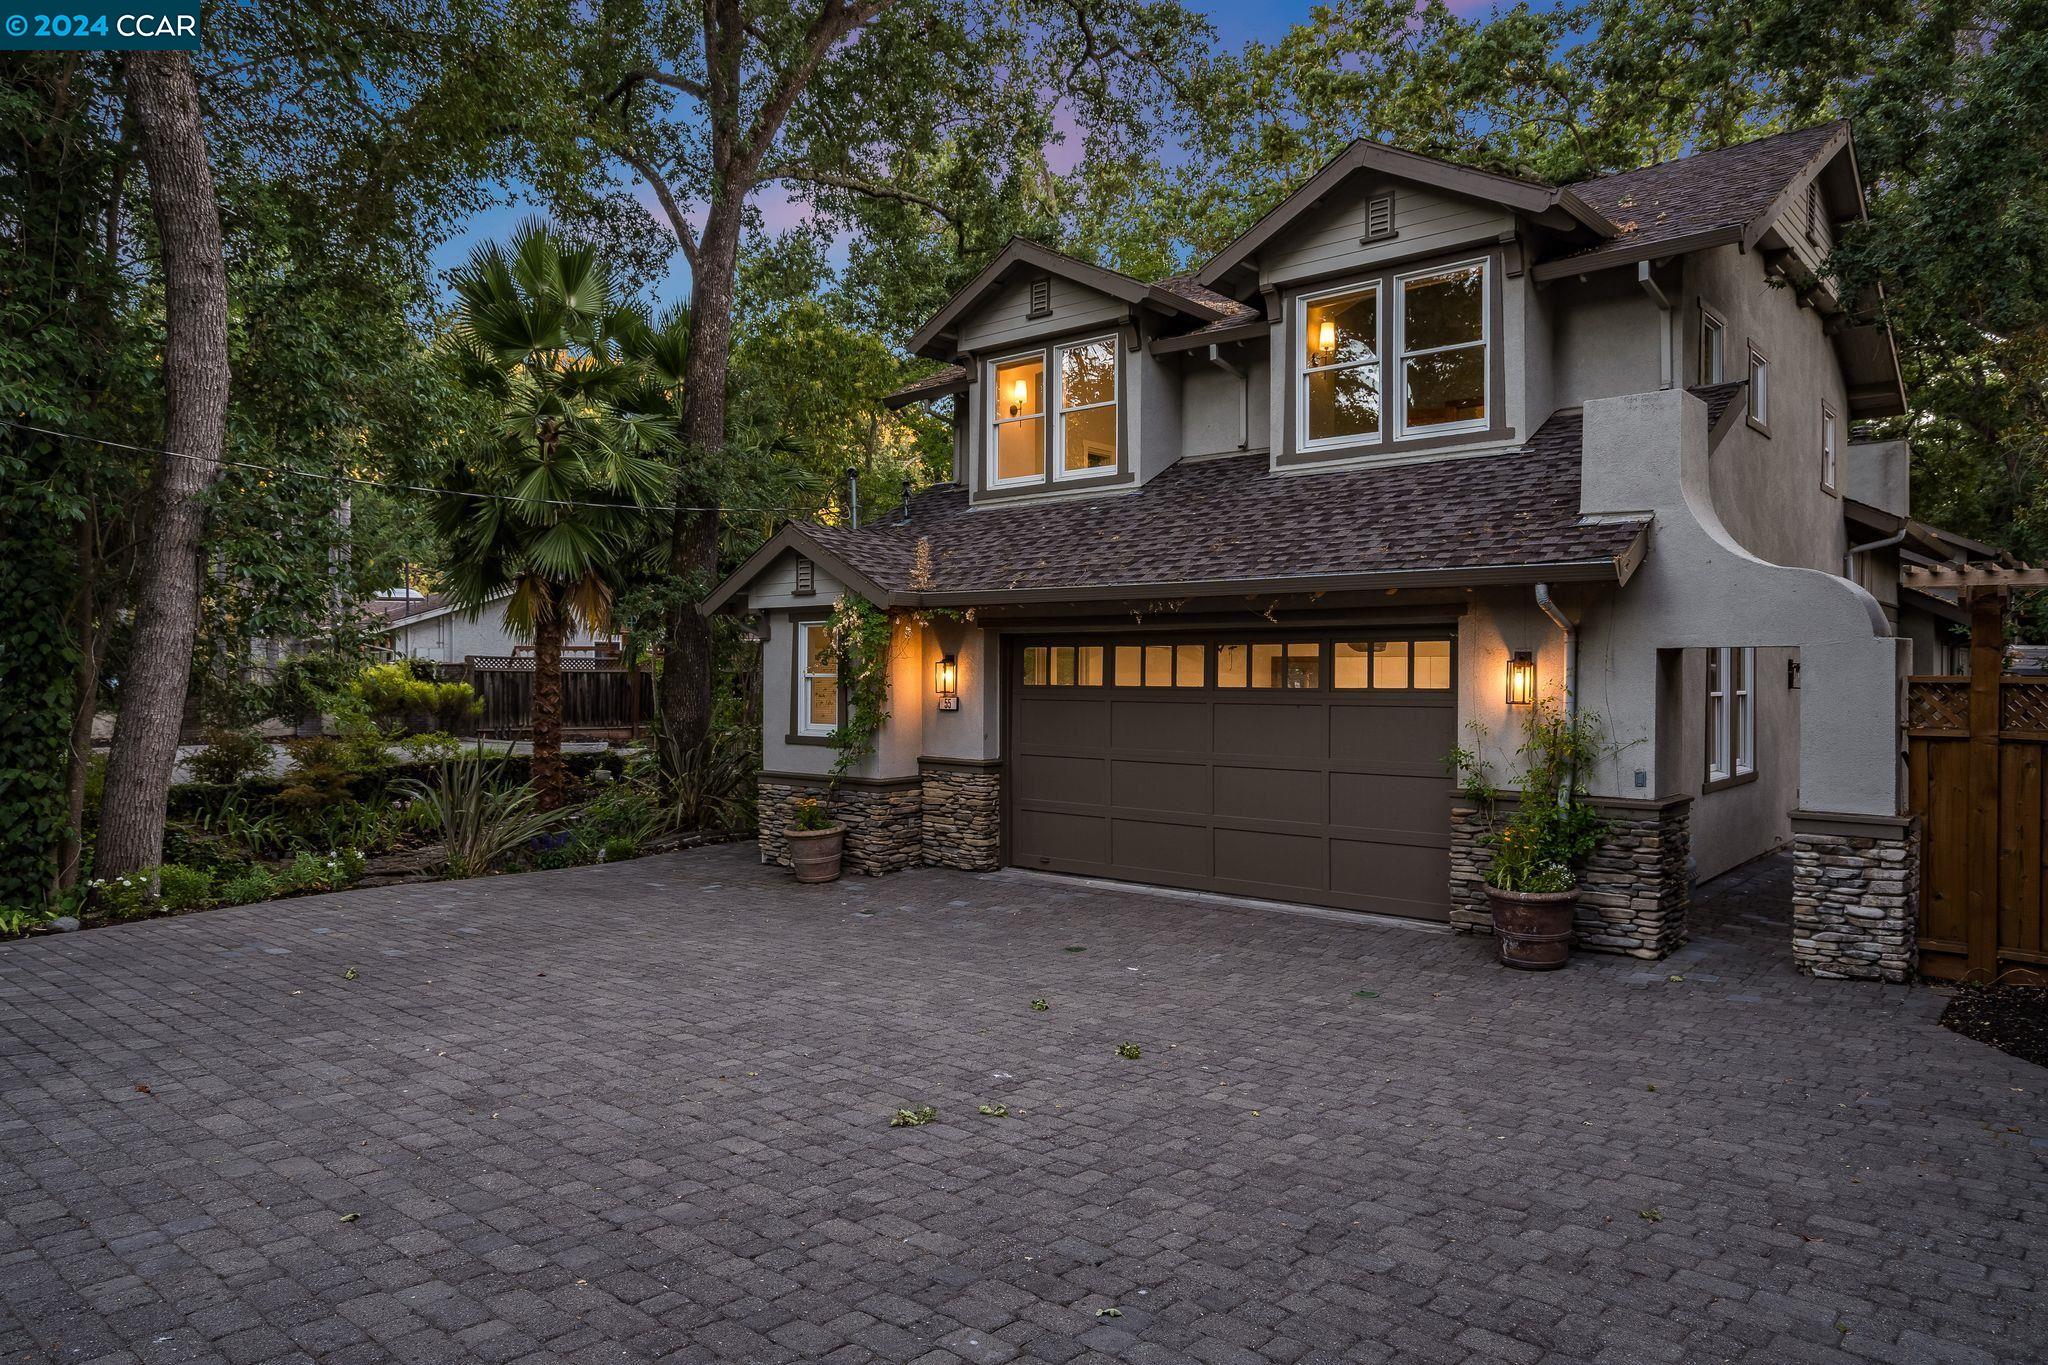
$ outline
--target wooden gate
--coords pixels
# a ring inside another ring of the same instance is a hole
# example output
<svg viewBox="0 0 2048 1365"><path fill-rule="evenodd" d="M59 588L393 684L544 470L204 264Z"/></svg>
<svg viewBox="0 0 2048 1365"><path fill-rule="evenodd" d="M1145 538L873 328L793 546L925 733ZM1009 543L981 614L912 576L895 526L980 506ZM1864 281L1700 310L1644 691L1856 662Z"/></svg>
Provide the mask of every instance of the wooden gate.
<svg viewBox="0 0 2048 1365"><path fill-rule="evenodd" d="M1921 864L1918 946L1921 975L1942 980L2009 980L2048 984L2048 882L2043 865L2048 848L2048 802L2044 802L2043 764L2048 758L2048 678L2004 676L2003 599L1996 591L1972 591L1972 673L1966 677L1915 677L1909 682L1908 751L1912 811L1919 817Z"/></svg>
<svg viewBox="0 0 2048 1365"><path fill-rule="evenodd" d="M635 736L644 720L653 714L653 672L643 667L628 668L615 659L569 658L562 659L563 731L591 738L627 738ZM475 688L484 706L475 731L489 737L523 736L530 730L534 674L531 654L509 657L470 656L463 664L463 678Z"/></svg>

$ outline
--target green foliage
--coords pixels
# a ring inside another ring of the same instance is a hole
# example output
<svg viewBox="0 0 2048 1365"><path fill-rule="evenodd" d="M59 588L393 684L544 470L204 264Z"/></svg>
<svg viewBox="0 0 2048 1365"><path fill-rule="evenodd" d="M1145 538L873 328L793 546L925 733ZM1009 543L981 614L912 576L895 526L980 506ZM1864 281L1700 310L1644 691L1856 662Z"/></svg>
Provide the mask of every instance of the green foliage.
<svg viewBox="0 0 2048 1365"><path fill-rule="evenodd" d="M1484 841L1493 853L1487 883L1503 891L1550 892L1572 889L1578 869L1597 847L1606 823L1581 799L1586 793L1585 776L1610 750L1600 716L1582 711L1570 717L1557 697L1538 698L1523 718L1523 737L1517 752L1519 797L1505 826L1497 819L1501 791L1491 766L1481 753L1488 737L1484 727L1473 721L1474 747L1454 749L1446 760L1465 795L1482 809L1489 828Z"/></svg>
<svg viewBox="0 0 2048 1365"><path fill-rule="evenodd" d="M214 903L214 873L210 870L166 862L159 870L159 896L164 908L175 912L203 909Z"/></svg>
<svg viewBox="0 0 2048 1365"><path fill-rule="evenodd" d="M757 746L760 730L757 722L716 723L703 744L692 747L677 742L665 727L655 736L661 755L660 785L668 803L667 826L677 830L709 829L742 831L751 827L756 815L755 780L760 764Z"/></svg>
<svg viewBox="0 0 2048 1365"><path fill-rule="evenodd" d="M922 1105L913 1108L901 1109L895 1112L890 1121L891 1127L908 1127L923 1126L936 1120L938 1112L934 1106Z"/></svg>
<svg viewBox="0 0 2048 1365"><path fill-rule="evenodd" d="M462 752L461 742L447 732L431 731L405 737L399 741L399 747L411 762L437 764L459 757Z"/></svg>
<svg viewBox="0 0 2048 1365"><path fill-rule="evenodd" d="M188 767L200 781L230 787L248 776L266 771L270 761L270 745L252 731L212 727L205 732L206 747L189 760Z"/></svg>
<svg viewBox="0 0 2048 1365"><path fill-rule="evenodd" d="M352 693L364 703L374 720L401 720L415 716L430 716L445 726L459 724L482 713L482 702L471 685L464 682L439 682L417 676L405 662L374 664L362 669L349 684Z"/></svg>
<svg viewBox="0 0 2048 1365"><path fill-rule="evenodd" d="M895 632L888 612L850 592L836 599L829 624L833 650L840 673L843 717L831 738L838 751L833 767L835 777L843 775L873 754L878 735L889 714L889 658Z"/></svg>
<svg viewBox="0 0 2048 1365"><path fill-rule="evenodd" d="M619 836L605 840L599 851L597 861L602 862L613 862L632 859L639 855L640 841L627 836Z"/></svg>
<svg viewBox="0 0 2048 1365"><path fill-rule="evenodd" d="M291 656L275 666L271 673L265 700L265 714L289 722L317 716L330 707L336 698L350 692L353 681L363 665L359 657L333 652L315 652Z"/></svg>
<svg viewBox="0 0 2048 1365"><path fill-rule="evenodd" d="M56 911L49 907L16 907L0 906L0 939L22 937L40 928L56 916Z"/></svg>
<svg viewBox="0 0 2048 1365"><path fill-rule="evenodd" d="M441 763L433 785L409 779L400 786L426 810L425 818L439 835L446 850L446 867L451 877L479 876L496 869L514 852L557 824L557 813L536 808L537 793L528 784L507 785L502 765L488 765L479 758Z"/></svg>
<svg viewBox="0 0 2048 1365"><path fill-rule="evenodd" d="M106 879L93 879L86 884L91 904L103 918L115 921L143 918L153 914L158 907L157 897L152 892L153 869L145 869Z"/></svg>
<svg viewBox="0 0 2048 1365"><path fill-rule="evenodd" d="M282 884L270 870L260 865L254 865L225 880L218 888L217 895L220 904L233 906L269 900L282 894Z"/></svg>
<svg viewBox="0 0 2048 1365"><path fill-rule="evenodd" d="M837 823L829 808L817 798L800 798L792 804L791 822L793 829L804 832L815 832L830 829Z"/></svg>
<svg viewBox="0 0 2048 1365"><path fill-rule="evenodd" d="M300 894L344 889L361 875L365 862L363 855L351 848L320 853L309 850L300 851L278 876L280 894Z"/></svg>

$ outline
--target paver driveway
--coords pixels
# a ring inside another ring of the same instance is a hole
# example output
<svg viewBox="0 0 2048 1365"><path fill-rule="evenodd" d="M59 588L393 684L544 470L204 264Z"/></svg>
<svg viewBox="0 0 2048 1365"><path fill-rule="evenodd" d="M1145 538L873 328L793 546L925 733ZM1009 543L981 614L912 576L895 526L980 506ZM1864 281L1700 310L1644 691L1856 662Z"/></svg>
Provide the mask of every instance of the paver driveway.
<svg viewBox="0 0 2048 1365"><path fill-rule="evenodd" d="M1665 965L1592 957L1549 977L1501 972L1483 941L1055 883L930 871L800 889L737 846L570 872L351 893L0 947L0 1345L10 1358L190 1360L954 1360L2038 1360L2048 1353L2040 1071L1936 1028L1932 992L1801 980L1786 968L1782 866L1715 889L1693 944ZM926 1102L937 1123L892 1129L891 1111Z"/></svg>

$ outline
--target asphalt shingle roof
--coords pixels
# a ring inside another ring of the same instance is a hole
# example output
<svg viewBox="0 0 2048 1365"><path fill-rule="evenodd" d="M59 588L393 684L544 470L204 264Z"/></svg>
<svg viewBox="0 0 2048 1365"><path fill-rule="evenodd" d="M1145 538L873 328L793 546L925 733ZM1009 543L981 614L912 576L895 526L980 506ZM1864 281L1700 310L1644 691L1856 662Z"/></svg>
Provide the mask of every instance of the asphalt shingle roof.
<svg viewBox="0 0 2048 1365"><path fill-rule="evenodd" d="M1361 470L1274 474L1263 454L1179 462L1133 492L1030 506L969 508L967 491L951 484L915 496L909 517L855 530L803 524L805 534L889 591L1000 594L1012 591L1324 577L1418 570L1597 563L1622 557L1642 530L1640 521L1585 523L1578 517L1581 417L1573 412L1554 415L1523 448L1492 455ZM928 548L928 573L918 575L919 542Z"/></svg>

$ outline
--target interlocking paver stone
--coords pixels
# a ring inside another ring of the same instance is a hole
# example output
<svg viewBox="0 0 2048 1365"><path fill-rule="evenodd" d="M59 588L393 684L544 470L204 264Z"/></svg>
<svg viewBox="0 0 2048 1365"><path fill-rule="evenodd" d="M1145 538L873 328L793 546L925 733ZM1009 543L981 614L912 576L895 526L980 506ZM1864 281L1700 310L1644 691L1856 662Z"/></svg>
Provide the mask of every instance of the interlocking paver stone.
<svg viewBox="0 0 2048 1365"><path fill-rule="evenodd" d="M1943 996L1927 989L1809 981L1790 969L1788 869L1767 859L1703 890L1690 943L1659 970L1590 955L1549 976L1500 970L1487 942L1016 875L922 871L806 889L736 845L569 872L345 893L0 946L0 1360L624 1361L2039 1361L2048 1351L2042 1073L1936 1027ZM938 1123L891 1129L894 1110L934 1104Z"/></svg>

